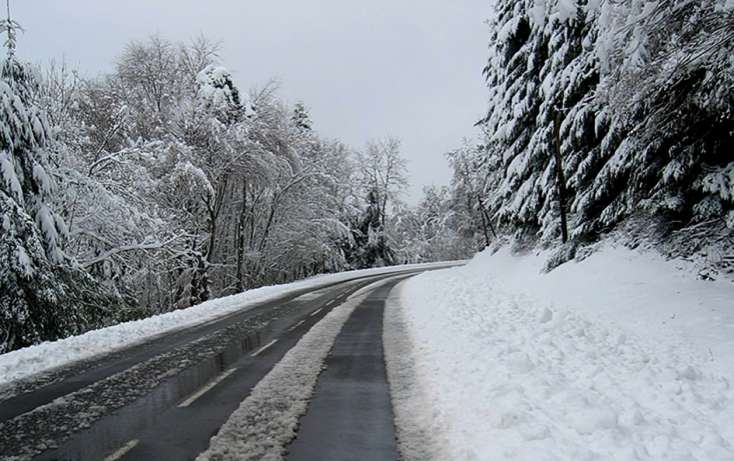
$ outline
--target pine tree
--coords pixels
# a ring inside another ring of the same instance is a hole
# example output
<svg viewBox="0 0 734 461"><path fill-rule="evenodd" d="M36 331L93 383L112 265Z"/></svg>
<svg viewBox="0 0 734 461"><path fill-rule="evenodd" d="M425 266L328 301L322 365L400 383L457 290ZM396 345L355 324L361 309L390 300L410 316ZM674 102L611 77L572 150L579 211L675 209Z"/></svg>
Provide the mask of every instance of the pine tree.
<svg viewBox="0 0 734 461"><path fill-rule="evenodd" d="M312 122L308 110L302 102L297 102L294 107L293 111L292 120L297 129L308 132L312 130Z"/></svg>
<svg viewBox="0 0 734 461"><path fill-rule="evenodd" d="M560 213L558 191L563 189L556 178L567 177L586 154L593 141L592 96L598 82L598 75L588 42L593 29L587 22L584 11L577 2L546 2L527 0L522 2L503 1L496 3L491 42L492 55L484 71L490 90L490 111L481 123L487 135L487 157L484 175L494 177L485 201L504 228L516 229L516 234L549 241L560 234ZM556 168L554 130L558 117L560 121L562 176Z"/></svg>
<svg viewBox="0 0 734 461"><path fill-rule="evenodd" d="M609 225L637 210L654 213L674 228L710 220L734 221L734 163L730 154L734 151L734 66L730 57L734 51L734 4L712 0L693 2L665 0L649 4L635 0L627 0L620 2L604 2L600 16L607 24L600 38L604 71L605 103L614 108L617 117L626 127L625 139L597 177L591 195L606 189L604 178L621 177L618 205L609 216L602 216L603 224Z"/></svg>
<svg viewBox="0 0 734 461"><path fill-rule="evenodd" d="M8 40L8 54L0 70L0 221L0 352L45 340L58 338L82 330L93 318L85 318L84 306L86 294L93 284L81 271L75 269L62 250L62 240L65 230L64 222L49 206L55 188L49 174L48 150L51 142L51 134L45 113L32 101L36 82L30 69L16 60L14 54L14 40ZM9 20L4 23L9 30L13 30L13 23Z"/></svg>
<svg viewBox="0 0 734 461"><path fill-rule="evenodd" d="M220 122L226 125L230 125L240 120L243 114L243 108L241 102L238 88L234 84L231 74L227 69L221 66L209 65L198 74L197 78L198 88L198 92L197 96L199 101L203 106L204 111L213 116L218 118Z"/></svg>
<svg viewBox="0 0 734 461"><path fill-rule="evenodd" d="M395 257L391 248L388 242L385 226L382 219L383 215L381 211L381 200L380 195L376 189L373 189L368 192L367 199L367 206L359 223L353 231L356 250L353 256L352 265L358 269L384 266L394 264Z"/></svg>
<svg viewBox="0 0 734 461"><path fill-rule="evenodd" d="M734 81L730 56L734 50L734 5L710 0L699 2L621 0L617 1L553 0L497 1L491 35L491 56L485 72L490 91L490 111L481 123L487 135L487 152L477 175L489 184L483 195L493 219L497 219L503 230L548 243L559 236L559 191L566 189L567 197L571 241L596 240L634 214L652 215L672 228L709 221L734 226L734 163L731 159L734 135Z"/></svg>

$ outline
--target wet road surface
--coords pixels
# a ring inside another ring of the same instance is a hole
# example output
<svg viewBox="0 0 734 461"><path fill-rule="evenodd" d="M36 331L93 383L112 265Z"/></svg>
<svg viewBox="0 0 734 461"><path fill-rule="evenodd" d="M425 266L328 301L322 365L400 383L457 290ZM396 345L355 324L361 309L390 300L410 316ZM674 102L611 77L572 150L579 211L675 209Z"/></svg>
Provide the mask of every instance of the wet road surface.
<svg viewBox="0 0 734 461"><path fill-rule="evenodd" d="M327 359L306 414L300 419L298 435L288 449L290 461L398 460L393 419L393 413L386 373L382 338L384 305L389 292L399 281L391 281L373 291L354 311L341 330Z"/></svg>
<svg viewBox="0 0 734 461"><path fill-rule="evenodd" d="M187 330L161 336L147 343L91 360L20 384L21 392L0 402L0 459L17 456L21 459L65 460L108 459L193 459L207 447L209 440L254 386L300 338L309 328L361 287L388 275L364 277L298 292ZM368 321L381 339L381 308L372 309L379 318L371 314L370 308L360 306L345 327L352 331L361 321ZM391 416L382 425L392 430ZM344 348L345 337L336 343Z"/></svg>

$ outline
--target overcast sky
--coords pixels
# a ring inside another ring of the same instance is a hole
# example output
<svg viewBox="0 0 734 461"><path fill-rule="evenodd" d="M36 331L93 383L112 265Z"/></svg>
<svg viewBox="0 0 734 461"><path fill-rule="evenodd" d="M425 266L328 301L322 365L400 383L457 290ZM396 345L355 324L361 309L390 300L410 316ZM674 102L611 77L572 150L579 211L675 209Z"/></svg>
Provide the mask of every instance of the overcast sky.
<svg viewBox="0 0 734 461"><path fill-rule="evenodd" d="M486 93L481 74L487 47L486 19L489 2L485 0L259 0L11 0L12 15L26 30L19 38L18 55L25 59L42 62L62 58L89 76L111 71L116 57L128 41L158 34L173 41L188 40L200 34L223 43L222 63L232 71L240 88L249 89L275 78L281 83L280 95L290 103L301 100L309 107L316 131L325 136L338 139L360 149L368 139L392 135L403 140L403 153L409 162L411 188L408 201L415 202L424 184L447 184L451 175L443 153L459 145L462 137L474 135L473 125L485 109Z"/></svg>

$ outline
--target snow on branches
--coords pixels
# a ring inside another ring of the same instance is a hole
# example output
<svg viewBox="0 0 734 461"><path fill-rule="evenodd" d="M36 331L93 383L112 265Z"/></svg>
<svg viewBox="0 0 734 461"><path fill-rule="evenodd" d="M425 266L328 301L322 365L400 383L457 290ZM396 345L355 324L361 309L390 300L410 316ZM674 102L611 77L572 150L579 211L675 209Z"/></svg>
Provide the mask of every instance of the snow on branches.
<svg viewBox="0 0 734 461"><path fill-rule="evenodd" d="M595 239L635 213L651 213L671 227L694 224L715 218L725 221L734 208L730 178L734 145L734 63L730 57L734 51L734 15L731 2L664 0L655 1L627 0L617 1L525 0L495 2L491 19L490 57L484 70L490 94L489 111L481 123L487 138L485 160L476 176L492 178L484 195L492 220L506 230L549 242L559 236L560 204L557 191L556 150L560 155L562 172L569 198L567 208L573 240Z"/></svg>

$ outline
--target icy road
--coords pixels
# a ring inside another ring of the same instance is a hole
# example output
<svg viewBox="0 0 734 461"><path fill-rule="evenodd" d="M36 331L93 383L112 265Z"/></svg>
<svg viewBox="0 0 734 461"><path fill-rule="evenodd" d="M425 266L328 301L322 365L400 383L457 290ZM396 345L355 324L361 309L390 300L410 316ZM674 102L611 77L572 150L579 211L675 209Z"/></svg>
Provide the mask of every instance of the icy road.
<svg viewBox="0 0 734 461"><path fill-rule="evenodd" d="M382 314L386 295L398 281L431 267L352 277L342 281L293 291L279 297L194 326L164 333L127 347L31 375L0 387L0 459L69 460L120 460L255 459L273 455L299 459L346 459L346 452L363 459L396 459L392 411L382 351Z"/></svg>

